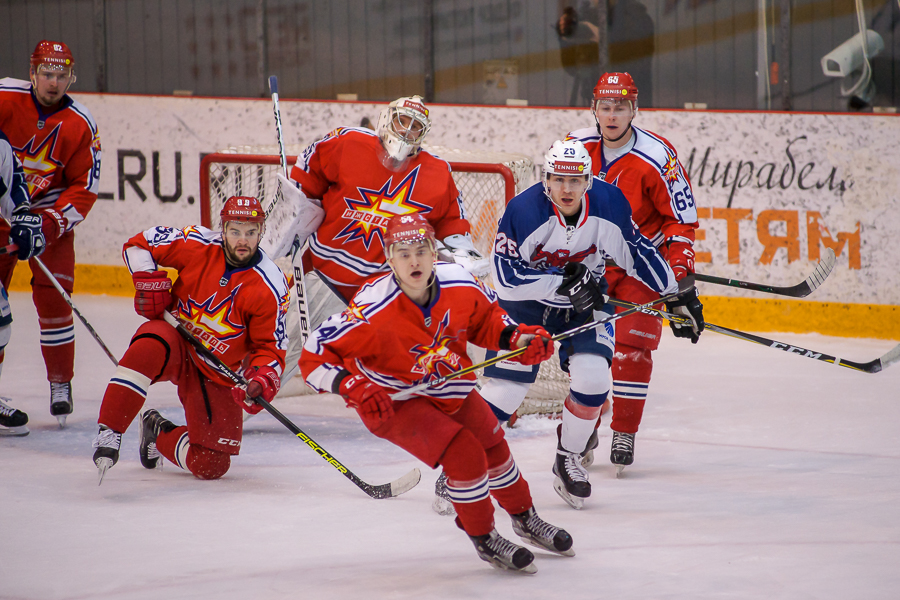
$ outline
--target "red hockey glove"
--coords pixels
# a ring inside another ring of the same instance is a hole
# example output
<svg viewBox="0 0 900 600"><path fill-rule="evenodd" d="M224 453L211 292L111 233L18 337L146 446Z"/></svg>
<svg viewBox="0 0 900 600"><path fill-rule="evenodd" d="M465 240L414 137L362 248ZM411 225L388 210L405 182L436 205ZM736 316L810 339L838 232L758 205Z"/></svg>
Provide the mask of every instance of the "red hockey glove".
<svg viewBox="0 0 900 600"><path fill-rule="evenodd" d="M521 347L527 347L524 353L510 360L526 365L532 365L537 364L552 357L554 352L554 344L549 333L543 328L539 326L520 325L512 333L510 340L510 348L515 349Z"/></svg>
<svg viewBox="0 0 900 600"><path fill-rule="evenodd" d="M47 244L48 245L57 240L65 232L68 225L68 219L53 208L44 210L39 213L41 217L41 228Z"/></svg>
<svg viewBox="0 0 900 600"><path fill-rule="evenodd" d="M392 417L394 413L393 402L385 390L362 375L346 376L341 382L339 388L339 393L345 400L348 407L355 408L363 419L379 424Z"/></svg>
<svg viewBox="0 0 900 600"><path fill-rule="evenodd" d="M691 245L685 242L675 241L668 245L667 259L675 274L676 280L679 282L687 276L695 273L694 251Z"/></svg>
<svg viewBox="0 0 900 600"><path fill-rule="evenodd" d="M251 400L259 396L271 403L280 388L280 378L275 370L267 365L262 367L246 369L243 375L248 382L246 389L237 386L232 388L232 395L235 401L247 412L254 415L263 410L263 406Z"/></svg>
<svg viewBox="0 0 900 600"><path fill-rule="evenodd" d="M170 308L173 302L173 298L171 293L172 283L165 271L135 271L133 275L133 282L135 287L134 306L136 313L148 319L158 319L162 313Z"/></svg>

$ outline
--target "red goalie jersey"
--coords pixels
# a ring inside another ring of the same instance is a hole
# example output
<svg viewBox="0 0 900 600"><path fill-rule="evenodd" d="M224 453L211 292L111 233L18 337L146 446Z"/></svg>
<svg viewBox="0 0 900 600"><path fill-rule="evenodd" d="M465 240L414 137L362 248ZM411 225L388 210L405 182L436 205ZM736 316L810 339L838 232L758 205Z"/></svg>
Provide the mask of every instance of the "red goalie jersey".
<svg viewBox="0 0 900 600"><path fill-rule="evenodd" d="M451 235L468 233L470 229L465 217L461 198L452 178L448 163L424 151L407 160L399 171L393 171L382 165L383 149L379 138L367 129L338 128L307 148L291 172L291 178L299 183L307 197L321 200L326 214L323 223L309 240L313 267L333 284L359 288L370 276L386 270L382 235L388 219L393 216L421 212L434 227L437 239L442 240Z"/></svg>
<svg viewBox="0 0 900 600"><path fill-rule="evenodd" d="M177 269L178 277L171 290L177 302L172 312L182 322L233 371L240 371L246 356L246 366L270 366L280 374L283 370L287 340L285 333L285 319L289 301L289 290L282 271L262 251L247 267L233 268L227 266L220 233L196 225L181 230L164 227L150 229L131 238L124 246L125 261L131 271L153 271L159 266ZM212 380L227 386L233 385L230 379L220 374L190 347L191 355L203 374Z"/></svg>
<svg viewBox="0 0 900 600"><path fill-rule="evenodd" d="M435 263L437 294L428 306L421 308L401 291L391 273L363 286L343 313L332 316L314 332L304 347L299 364L305 380L319 392L331 392L335 376L345 369L352 374L361 374L385 389L402 390L472 365L466 351L467 342L498 351L500 334L507 326L516 325L497 304L497 296L458 264ZM439 409L447 413L455 412L476 384L473 373L421 392L422 396L429 397Z"/></svg>
<svg viewBox="0 0 900 600"><path fill-rule="evenodd" d="M658 247L669 241L680 241L693 245L698 219L690 183L673 147L666 139L632 125L634 135L629 149L625 154L610 162L605 159L601 140L595 126L570 132L566 138L581 141L591 155L594 174L621 189L631 206L634 220L642 234Z"/></svg>

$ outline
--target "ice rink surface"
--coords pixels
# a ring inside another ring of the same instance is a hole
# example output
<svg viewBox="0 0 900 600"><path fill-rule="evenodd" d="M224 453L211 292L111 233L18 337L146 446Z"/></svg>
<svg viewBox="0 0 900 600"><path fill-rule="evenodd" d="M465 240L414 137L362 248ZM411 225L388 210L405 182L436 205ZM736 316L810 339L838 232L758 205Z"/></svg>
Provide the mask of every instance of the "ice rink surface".
<svg viewBox="0 0 900 600"><path fill-rule="evenodd" d="M246 423L242 452L222 481L203 482L167 463L161 472L140 467L136 423L124 436L122 456L99 487L91 455L100 400L114 366L78 323L74 413L63 431L49 414L49 390L39 349L36 316L28 294L12 293L14 328L0 385L0 392L30 414L30 436L0 439L0 596L3 600L241 598L381 599L386 598L737 599L897 599L900 587L900 364L873 376L706 332L697 346L667 334L660 349L633 465L617 480L607 458L611 433L605 425L591 475L593 494L581 512L570 509L552 490L551 463L556 444L555 421L529 418L508 433L511 449L531 488L540 516L573 534L577 556L567 559L535 550L538 573L530 576L498 572L477 558L470 540L448 519L430 510L436 473L365 430L356 416L335 396L287 398L276 402L291 420L367 482L384 483L420 466L424 480L408 494L389 500L371 500L265 412ZM128 299L76 295L75 301L116 355L121 356L140 321ZM857 361L876 359L897 342L807 335L764 334L769 337ZM154 385L146 403L179 424L184 418L171 384ZM504 513L497 512L497 528L518 542Z"/></svg>

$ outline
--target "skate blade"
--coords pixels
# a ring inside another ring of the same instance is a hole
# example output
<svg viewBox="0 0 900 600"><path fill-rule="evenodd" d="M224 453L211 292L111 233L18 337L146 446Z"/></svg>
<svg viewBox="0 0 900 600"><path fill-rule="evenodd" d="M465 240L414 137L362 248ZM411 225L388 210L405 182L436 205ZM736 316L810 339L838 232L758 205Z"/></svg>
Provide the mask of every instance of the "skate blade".
<svg viewBox="0 0 900 600"><path fill-rule="evenodd" d="M575 551L571 548L565 551L560 551L551 546L547 546L528 536L517 534L524 542L536 548L550 552L562 556L575 556Z"/></svg>
<svg viewBox="0 0 900 600"><path fill-rule="evenodd" d="M21 426L5 428L6 427L0 427L0 437L23 437L28 435L31 431L24 425Z"/></svg>
<svg viewBox="0 0 900 600"><path fill-rule="evenodd" d="M573 508L580 511L584 505L584 498L573 496L567 492L561 480L557 477L554 481L553 488L561 498Z"/></svg>
<svg viewBox="0 0 900 600"><path fill-rule="evenodd" d="M514 573L531 574L535 574L537 571L537 567L533 561L528 565L520 569L518 569L509 566L495 559L488 559L487 562L495 569L503 571L509 571Z"/></svg>
<svg viewBox="0 0 900 600"><path fill-rule="evenodd" d="M114 463L111 458L102 457L104 458L98 458L95 462L98 469L99 478L98 482L98 486L102 484L103 479L106 472Z"/></svg>
<svg viewBox="0 0 900 600"><path fill-rule="evenodd" d="M454 516L457 514L452 502L436 496L433 501L432 508L436 513L442 516Z"/></svg>
<svg viewBox="0 0 900 600"><path fill-rule="evenodd" d="M586 468L591 466L594 461L594 451L589 449L584 455L581 460L582 465Z"/></svg>
<svg viewBox="0 0 900 600"><path fill-rule="evenodd" d="M616 464L616 479L624 477L624 473L625 465Z"/></svg>
<svg viewBox="0 0 900 600"><path fill-rule="evenodd" d="M66 425L66 421L67 415L57 415L57 417L56 417L58 421L59 429L64 429Z"/></svg>

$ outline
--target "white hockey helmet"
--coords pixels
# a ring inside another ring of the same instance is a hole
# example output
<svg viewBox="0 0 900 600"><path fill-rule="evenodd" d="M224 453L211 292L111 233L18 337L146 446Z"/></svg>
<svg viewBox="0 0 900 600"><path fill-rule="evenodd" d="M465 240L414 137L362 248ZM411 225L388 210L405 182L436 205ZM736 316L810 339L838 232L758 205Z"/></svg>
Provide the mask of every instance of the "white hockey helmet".
<svg viewBox="0 0 900 600"><path fill-rule="evenodd" d="M376 127L376 131L389 157L395 161L401 162L416 155L419 151L423 140L431 126L429 111L423 102L423 98L417 95L409 97L402 97L390 103L381 113Z"/></svg>
<svg viewBox="0 0 900 600"><path fill-rule="evenodd" d="M556 140L544 156L543 173L543 180L545 192L549 195L548 180L552 175L577 176L586 176L587 189L590 189L593 180L592 165L592 158L583 143L577 140Z"/></svg>

